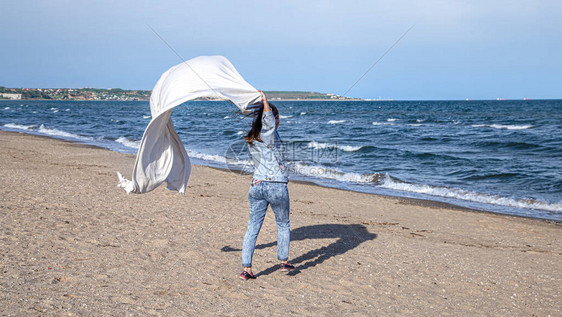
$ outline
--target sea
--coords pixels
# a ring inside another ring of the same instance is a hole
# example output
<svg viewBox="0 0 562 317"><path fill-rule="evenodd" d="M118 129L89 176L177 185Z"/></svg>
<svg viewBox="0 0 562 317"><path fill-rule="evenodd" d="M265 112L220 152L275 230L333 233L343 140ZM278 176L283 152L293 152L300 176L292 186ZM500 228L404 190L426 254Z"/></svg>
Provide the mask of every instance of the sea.
<svg viewBox="0 0 562 317"><path fill-rule="evenodd" d="M292 180L308 181L324 186L375 194L423 199L448 203L481 211L552 220L562 222L562 100L431 101L272 101L280 111L279 133L285 146L285 156ZM144 131L151 118L149 101L63 101L1 100L0 105L0 129L45 136L94 145L115 151L136 154ZM236 108L224 101L191 101L175 108L172 114L174 125L185 146L193 164L229 169L236 173L251 173L252 167L242 138L252 122L237 113ZM121 171L127 176L131 171Z"/></svg>

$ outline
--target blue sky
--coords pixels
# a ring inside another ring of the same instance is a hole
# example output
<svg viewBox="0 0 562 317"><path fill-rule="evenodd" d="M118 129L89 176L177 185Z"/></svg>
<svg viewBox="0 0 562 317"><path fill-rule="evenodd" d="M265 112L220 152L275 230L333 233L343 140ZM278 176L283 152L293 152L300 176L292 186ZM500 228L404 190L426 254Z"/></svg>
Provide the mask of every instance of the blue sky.
<svg viewBox="0 0 562 317"><path fill-rule="evenodd" d="M368 98L429 99L562 98L562 1L492 1L351 1L69 1L3 1L0 26L0 87L86 87L140 89L151 89L162 72L181 61L148 29L148 23L186 59L201 55L225 55L255 88L265 90L303 90L343 94L411 25L416 25L393 50L362 80L349 92L348 96Z"/></svg>

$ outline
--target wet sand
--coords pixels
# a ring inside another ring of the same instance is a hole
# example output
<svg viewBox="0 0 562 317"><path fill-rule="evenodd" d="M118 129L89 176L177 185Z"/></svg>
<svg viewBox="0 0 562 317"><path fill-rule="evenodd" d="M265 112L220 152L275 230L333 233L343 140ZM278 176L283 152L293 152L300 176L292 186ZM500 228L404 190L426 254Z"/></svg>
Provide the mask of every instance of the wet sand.
<svg viewBox="0 0 562 317"><path fill-rule="evenodd" d="M257 280L243 281L238 278L241 268L241 247L248 217L247 195L250 176L194 165L185 197L162 187L148 194L128 195L117 187L117 170L129 178L135 156L74 143L18 133L0 132L0 315L20 316L35 315L78 315L89 316L112 315L164 316L207 315L457 315L561 316L562 228L560 224L533 219L467 211L453 206L352 192L290 182L292 239L290 257L297 270L289 275L277 271L275 222L271 210L267 215L259 237L253 265Z"/></svg>

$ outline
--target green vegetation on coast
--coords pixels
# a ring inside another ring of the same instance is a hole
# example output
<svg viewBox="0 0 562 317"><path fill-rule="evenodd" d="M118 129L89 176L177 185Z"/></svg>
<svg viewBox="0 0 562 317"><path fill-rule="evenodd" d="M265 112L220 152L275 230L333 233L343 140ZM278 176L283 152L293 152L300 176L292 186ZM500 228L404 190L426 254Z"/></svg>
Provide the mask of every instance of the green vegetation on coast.
<svg viewBox="0 0 562 317"><path fill-rule="evenodd" d="M150 94L150 90L125 90L117 88L109 89L85 88L10 88L0 87L0 99L40 99L63 100L120 100L124 101L135 100L149 100Z"/></svg>
<svg viewBox="0 0 562 317"><path fill-rule="evenodd" d="M0 86L0 99L23 99L28 100L32 99L49 100L111 100L124 101L149 100L151 91L149 90L126 90L118 88L101 89L95 88L8 88ZM264 91L270 100L343 100L341 99L351 100L355 99L328 93L308 92L302 91ZM205 98L205 100L217 100L220 98Z"/></svg>

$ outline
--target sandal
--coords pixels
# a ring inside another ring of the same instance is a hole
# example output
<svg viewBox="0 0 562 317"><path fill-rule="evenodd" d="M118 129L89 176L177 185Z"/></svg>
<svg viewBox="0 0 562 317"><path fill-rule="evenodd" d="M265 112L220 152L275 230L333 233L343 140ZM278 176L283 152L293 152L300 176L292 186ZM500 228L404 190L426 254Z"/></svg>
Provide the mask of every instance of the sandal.
<svg viewBox="0 0 562 317"><path fill-rule="evenodd" d="M243 271L240 275L239 277L244 280L253 279L257 278L252 274L254 273L250 273L246 271Z"/></svg>
<svg viewBox="0 0 562 317"><path fill-rule="evenodd" d="M289 262L285 262L287 263L281 263L280 266L280 271L285 272L289 272L295 270L295 266L294 266Z"/></svg>

